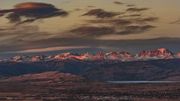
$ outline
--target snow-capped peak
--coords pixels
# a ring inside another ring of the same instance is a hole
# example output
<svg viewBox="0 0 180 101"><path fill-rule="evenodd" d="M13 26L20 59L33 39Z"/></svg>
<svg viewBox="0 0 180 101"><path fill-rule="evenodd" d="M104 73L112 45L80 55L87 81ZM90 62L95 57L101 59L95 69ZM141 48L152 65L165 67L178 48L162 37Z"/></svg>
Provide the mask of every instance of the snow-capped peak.
<svg viewBox="0 0 180 101"><path fill-rule="evenodd" d="M161 48L154 50L152 50L148 51L150 50L140 52L138 55L139 58L144 59L170 59L174 57L172 52L165 48Z"/></svg>
<svg viewBox="0 0 180 101"><path fill-rule="evenodd" d="M180 58L180 53L178 53L174 55L172 52L165 48L157 48L159 49L151 50L146 50L142 51L138 54L137 55L133 55L128 52L124 51L118 52L113 51L111 52L99 52L95 54L87 53L89 52L82 54L76 54L68 52L67 53L63 53L55 55L43 56L44 55L28 56L23 55L19 56L15 56L9 59L1 59L1 61L6 61L21 62L38 62L42 61L57 60L57 61L64 60L71 60L88 61L105 61L103 60L109 61L107 60L114 61L134 61L141 60L164 59L171 59L177 57L175 58Z"/></svg>

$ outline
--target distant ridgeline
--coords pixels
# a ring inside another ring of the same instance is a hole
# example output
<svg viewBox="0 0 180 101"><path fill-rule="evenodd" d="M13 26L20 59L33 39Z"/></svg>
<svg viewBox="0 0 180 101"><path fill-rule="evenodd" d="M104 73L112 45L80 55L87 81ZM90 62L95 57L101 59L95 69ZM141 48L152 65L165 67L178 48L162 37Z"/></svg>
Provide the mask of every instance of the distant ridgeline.
<svg viewBox="0 0 180 101"><path fill-rule="evenodd" d="M15 56L7 59L4 59L0 60L1 62L5 62L9 61L14 62L38 62L43 61L60 60L71 60L88 61L103 61L107 60L114 61L131 61L146 60L163 59L169 59L180 58L180 53L174 53L168 50L169 49L162 48L158 48L160 49L152 50L145 50L140 52L140 53L133 55L128 52L125 51L121 52L106 52L108 53L103 52L99 52L95 54L86 53L82 54L70 53L70 52L58 54L56 55L52 55L46 56L46 55L28 56L23 55L19 56Z"/></svg>
<svg viewBox="0 0 180 101"><path fill-rule="evenodd" d="M81 76L82 77L92 80L109 81L144 81L148 80L153 81L159 81L163 80L172 81L180 81L180 54L175 54L168 50L163 48L159 49L150 51L143 51L138 54L134 55L129 54L131 53L125 52L112 52L104 53L106 52L101 52L94 54L85 53L85 54L62 53L62 54L46 56L17 56L7 59L1 60L0 65L0 77L4 77L15 76L25 74L38 73L50 71L57 71L61 73L68 73Z"/></svg>

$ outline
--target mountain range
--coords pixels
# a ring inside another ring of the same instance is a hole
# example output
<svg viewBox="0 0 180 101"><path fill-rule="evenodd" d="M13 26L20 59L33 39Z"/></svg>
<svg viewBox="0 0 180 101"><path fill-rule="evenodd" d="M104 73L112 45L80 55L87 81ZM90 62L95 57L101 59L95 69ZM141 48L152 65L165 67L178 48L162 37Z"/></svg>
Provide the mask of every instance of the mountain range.
<svg viewBox="0 0 180 101"><path fill-rule="evenodd" d="M179 81L180 79L180 53L175 54L167 49L163 48L159 48L159 49L147 51L143 51L135 55L133 55L127 52L99 52L95 54L86 53L84 54L65 53L54 55L42 56L44 55L28 56L17 56L7 59L2 60L0 63L0 78L4 78L22 75L27 74L39 73L52 71L56 71L62 73L68 73L82 77L90 80L105 81L154 81L152 80L159 81L169 80L172 81Z"/></svg>
<svg viewBox="0 0 180 101"><path fill-rule="evenodd" d="M124 62L129 61L138 61L147 60L164 59L169 59L180 58L180 53L174 53L169 50L165 48L158 48L160 49L150 50L144 50L136 54L132 54L128 52L124 51L118 52L101 52L101 51L94 54L88 53L89 52L81 54L77 53L73 53L69 52L53 55L47 55L49 56L43 55L37 55L31 56L21 55L8 58L2 59L0 61L3 62L11 61L12 62L38 62L43 61L60 60L70 60L87 61L120 61Z"/></svg>

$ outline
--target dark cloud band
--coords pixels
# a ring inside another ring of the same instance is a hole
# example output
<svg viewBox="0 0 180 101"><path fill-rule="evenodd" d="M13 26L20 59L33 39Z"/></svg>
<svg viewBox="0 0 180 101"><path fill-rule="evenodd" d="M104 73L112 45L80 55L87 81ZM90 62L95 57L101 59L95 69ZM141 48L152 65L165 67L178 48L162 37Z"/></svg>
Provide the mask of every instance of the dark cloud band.
<svg viewBox="0 0 180 101"><path fill-rule="evenodd" d="M125 4L123 2L115 1L114 0L114 4L121 5Z"/></svg>
<svg viewBox="0 0 180 101"><path fill-rule="evenodd" d="M134 12L139 12L149 10L149 8L141 8L131 7L133 8L128 8L127 11Z"/></svg>
<svg viewBox="0 0 180 101"><path fill-rule="evenodd" d="M116 30L112 27L100 27L86 26L81 26L83 27L76 28L70 31L70 32L78 34L78 35L88 37L86 36L91 37L96 37L108 34L114 33L115 31Z"/></svg>
<svg viewBox="0 0 180 101"><path fill-rule="evenodd" d="M115 16L120 15L120 13L114 12L104 11L106 10L100 9L93 9L89 11L86 13L82 15L85 16L94 16L98 18L110 18Z"/></svg>

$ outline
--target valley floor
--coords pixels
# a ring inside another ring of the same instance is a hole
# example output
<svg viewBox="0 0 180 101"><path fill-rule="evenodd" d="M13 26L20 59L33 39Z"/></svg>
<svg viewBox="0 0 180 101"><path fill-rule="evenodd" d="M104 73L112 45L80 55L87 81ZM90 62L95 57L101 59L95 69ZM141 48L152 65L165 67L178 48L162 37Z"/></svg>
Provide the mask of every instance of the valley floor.
<svg viewBox="0 0 180 101"><path fill-rule="evenodd" d="M28 79L23 79L23 80L15 78L4 81L0 81L0 101L180 101L180 83L176 83L146 84L147 83L139 84L114 84L98 82L92 82L81 79L77 79L72 81L70 80L66 81L56 79L54 79L47 77L48 78Z"/></svg>

